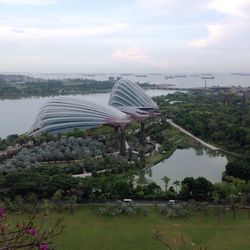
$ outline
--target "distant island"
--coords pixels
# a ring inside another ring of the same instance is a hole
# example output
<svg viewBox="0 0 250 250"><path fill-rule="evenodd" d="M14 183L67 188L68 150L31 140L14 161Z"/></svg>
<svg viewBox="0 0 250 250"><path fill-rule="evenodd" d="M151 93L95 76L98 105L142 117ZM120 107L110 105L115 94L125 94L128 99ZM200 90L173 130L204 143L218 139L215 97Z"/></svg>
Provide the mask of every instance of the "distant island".
<svg viewBox="0 0 250 250"><path fill-rule="evenodd" d="M99 81L91 79L83 78L69 79L71 78L59 79L48 79L38 78L22 75L18 75L12 74L10 75L0 74L0 99L15 99L34 96L51 96L62 95L77 94L98 93L107 92L111 90L114 84L119 78L111 77L107 80L103 81ZM144 88L157 88L158 85L154 84L144 83L139 84Z"/></svg>
<svg viewBox="0 0 250 250"><path fill-rule="evenodd" d="M243 76L250 76L250 73L232 73L232 75Z"/></svg>

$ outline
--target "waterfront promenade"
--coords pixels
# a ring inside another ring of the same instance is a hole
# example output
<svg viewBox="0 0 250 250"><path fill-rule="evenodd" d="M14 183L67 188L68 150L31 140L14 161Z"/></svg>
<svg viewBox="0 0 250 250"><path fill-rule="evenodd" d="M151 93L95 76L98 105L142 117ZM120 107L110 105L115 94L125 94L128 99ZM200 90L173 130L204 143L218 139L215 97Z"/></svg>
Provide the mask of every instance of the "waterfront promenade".
<svg viewBox="0 0 250 250"><path fill-rule="evenodd" d="M224 153L229 154L236 157L243 157L242 155L232 152L219 148L202 140L186 130L174 122L170 119L167 119L167 122L172 126L176 128L190 137L199 143L203 146L209 149L214 151L218 151Z"/></svg>

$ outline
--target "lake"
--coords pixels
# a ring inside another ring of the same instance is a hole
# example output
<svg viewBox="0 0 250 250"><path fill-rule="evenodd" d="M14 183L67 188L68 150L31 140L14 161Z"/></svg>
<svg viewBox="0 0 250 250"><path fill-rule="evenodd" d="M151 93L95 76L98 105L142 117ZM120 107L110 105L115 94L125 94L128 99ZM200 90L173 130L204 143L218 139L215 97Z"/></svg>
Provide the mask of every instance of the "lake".
<svg viewBox="0 0 250 250"><path fill-rule="evenodd" d="M198 150L191 147L190 149L176 150L171 157L157 164L145 173L141 173L140 180L142 181L146 179L154 181L164 188L164 183L161 179L162 177L167 176L171 179L171 183L176 180L181 180L187 176L197 177L202 176L213 182L218 182L221 178L221 173L224 171L227 160L225 156L217 155L206 150L202 149ZM26 98L14 100L0 100L0 137L4 138L8 135L17 133L18 134L23 133L29 129L42 105L53 97L34 97L32 98ZM107 104L109 99L109 93L99 93L101 94L70 95L69 97L97 102L100 104ZM150 96L166 95L170 93L174 93L174 91L162 90L147 90Z"/></svg>
<svg viewBox="0 0 250 250"><path fill-rule="evenodd" d="M32 98L12 99L0 100L0 137L4 138L11 134L20 134L24 133L29 130L39 110L45 102L56 97L30 97ZM109 93L100 93L96 94L76 95L67 95L70 97L84 100L88 100L102 104L107 104L109 99ZM151 96L166 95L170 93L174 93L176 91L160 90L147 90L148 94Z"/></svg>
<svg viewBox="0 0 250 250"><path fill-rule="evenodd" d="M149 181L153 181L160 185L163 190L165 189L165 184L161 177L167 176L170 178L169 187L176 180L182 181L186 177L204 177L213 183L221 181L222 173L225 169L225 165L228 163L226 156L203 148L190 148L186 149L177 149L172 155L172 156L157 164L149 169L142 171L140 175L136 177L136 184L143 184Z"/></svg>

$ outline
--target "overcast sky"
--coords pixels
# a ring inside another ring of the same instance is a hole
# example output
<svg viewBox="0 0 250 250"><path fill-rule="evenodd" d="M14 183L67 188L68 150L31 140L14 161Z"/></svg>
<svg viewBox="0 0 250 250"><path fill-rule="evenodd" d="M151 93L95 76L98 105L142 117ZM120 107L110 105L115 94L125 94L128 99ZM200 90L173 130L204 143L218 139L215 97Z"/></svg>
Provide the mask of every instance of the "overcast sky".
<svg viewBox="0 0 250 250"><path fill-rule="evenodd" d="M0 72L51 72L65 73L88 72L189 72L250 72L250 0L96 0L0 0Z"/></svg>

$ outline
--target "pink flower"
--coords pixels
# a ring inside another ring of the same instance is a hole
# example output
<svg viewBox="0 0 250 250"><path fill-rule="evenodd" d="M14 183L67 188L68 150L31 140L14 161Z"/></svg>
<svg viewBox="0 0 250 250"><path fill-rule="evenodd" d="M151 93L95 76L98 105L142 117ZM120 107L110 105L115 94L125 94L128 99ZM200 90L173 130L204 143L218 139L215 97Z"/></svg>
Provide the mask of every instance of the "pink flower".
<svg viewBox="0 0 250 250"><path fill-rule="evenodd" d="M26 234L27 233L33 236L37 235L37 230L33 228L27 228L26 230Z"/></svg>
<svg viewBox="0 0 250 250"><path fill-rule="evenodd" d="M1 219L4 215L4 208L0 207L0 217Z"/></svg>
<svg viewBox="0 0 250 250"><path fill-rule="evenodd" d="M39 247L39 250L48 250L48 245L45 243L41 243Z"/></svg>

